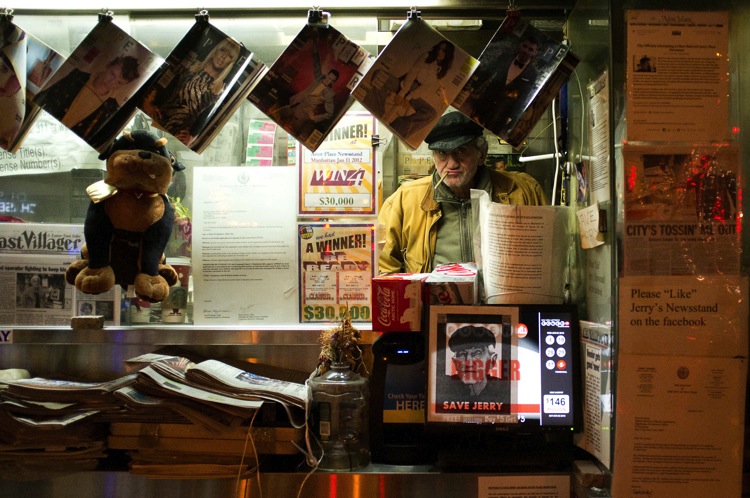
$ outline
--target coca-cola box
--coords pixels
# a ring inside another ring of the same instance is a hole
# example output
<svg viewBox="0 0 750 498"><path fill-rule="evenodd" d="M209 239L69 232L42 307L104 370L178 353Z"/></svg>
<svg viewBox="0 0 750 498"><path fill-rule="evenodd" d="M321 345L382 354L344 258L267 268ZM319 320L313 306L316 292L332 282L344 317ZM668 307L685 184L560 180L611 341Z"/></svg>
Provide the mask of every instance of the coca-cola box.
<svg viewBox="0 0 750 498"><path fill-rule="evenodd" d="M429 274L425 273L410 274L406 273L393 273L395 274L382 275L372 278L372 302L373 310L372 327L374 331L385 332L409 332L421 330L423 282Z"/></svg>
<svg viewBox="0 0 750 498"><path fill-rule="evenodd" d="M454 263L438 265L425 279L425 294L424 302L429 304L450 305L456 304L471 305L478 304L478 274L476 264L472 263Z"/></svg>

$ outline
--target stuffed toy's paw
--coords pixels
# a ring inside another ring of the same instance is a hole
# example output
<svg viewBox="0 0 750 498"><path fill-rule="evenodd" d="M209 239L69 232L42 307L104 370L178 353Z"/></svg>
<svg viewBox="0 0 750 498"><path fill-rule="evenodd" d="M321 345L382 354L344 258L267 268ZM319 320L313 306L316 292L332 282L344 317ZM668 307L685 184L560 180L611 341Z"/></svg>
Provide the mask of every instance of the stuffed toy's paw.
<svg viewBox="0 0 750 498"><path fill-rule="evenodd" d="M140 299L151 302L162 302L169 294L169 286L166 280L160 275L153 276L141 273L136 276L134 284L136 294Z"/></svg>
<svg viewBox="0 0 750 498"><path fill-rule="evenodd" d="M170 287L175 285L179 281L179 276L177 272L171 265L160 263L159 266L159 275L164 278L166 282Z"/></svg>
<svg viewBox="0 0 750 498"><path fill-rule="evenodd" d="M87 266L79 272L75 278L75 286L84 293L91 294L98 294L109 291L115 285L115 276L112 267L108 266L103 268L93 269ZM85 263L85 260L80 260Z"/></svg>
<svg viewBox="0 0 750 498"><path fill-rule="evenodd" d="M85 258L73 261L66 270L65 275L65 279L67 283L71 285L75 285L76 279L79 274L83 270L88 267L88 262Z"/></svg>

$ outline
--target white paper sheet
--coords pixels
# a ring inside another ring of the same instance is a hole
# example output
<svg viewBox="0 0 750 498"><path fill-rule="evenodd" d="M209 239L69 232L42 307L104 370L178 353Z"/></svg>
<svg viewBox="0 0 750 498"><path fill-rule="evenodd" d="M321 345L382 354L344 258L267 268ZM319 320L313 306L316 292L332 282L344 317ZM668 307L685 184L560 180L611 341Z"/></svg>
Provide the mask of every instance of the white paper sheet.
<svg viewBox="0 0 750 498"><path fill-rule="evenodd" d="M297 323L296 202L296 169L287 167L256 168L238 167L205 167L194 170L194 234L201 234L193 240L193 269L195 292L194 319L195 325L224 324L268 324L281 325Z"/></svg>

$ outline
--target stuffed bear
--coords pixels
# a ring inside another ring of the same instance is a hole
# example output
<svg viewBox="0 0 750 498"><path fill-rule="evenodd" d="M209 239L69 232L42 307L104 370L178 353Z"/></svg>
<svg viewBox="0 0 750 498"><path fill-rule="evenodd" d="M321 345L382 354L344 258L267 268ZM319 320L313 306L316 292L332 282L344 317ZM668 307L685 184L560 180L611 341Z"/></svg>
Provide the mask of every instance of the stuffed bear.
<svg viewBox="0 0 750 498"><path fill-rule="evenodd" d="M90 186L86 190L91 199L84 225L85 244L82 253L83 259L73 262L66 271L66 281L86 294L97 294L108 291L116 283L126 290L132 285L136 296L150 302L161 302L168 296L170 286L177 282L177 273L171 266L164 264L164 250L171 235L174 219L174 212L166 193L171 181L173 172L184 169L165 146L167 138L159 138L147 131L137 130L123 133L99 158L106 161L107 178Z"/></svg>

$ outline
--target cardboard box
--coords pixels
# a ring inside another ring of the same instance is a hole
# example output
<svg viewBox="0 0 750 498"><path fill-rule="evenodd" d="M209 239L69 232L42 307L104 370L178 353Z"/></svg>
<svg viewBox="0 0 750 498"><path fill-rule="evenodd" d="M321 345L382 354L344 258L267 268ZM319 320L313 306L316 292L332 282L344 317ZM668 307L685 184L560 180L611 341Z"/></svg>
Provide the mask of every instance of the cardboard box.
<svg viewBox="0 0 750 498"><path fill-rule="evenodd" d="M373 310L372 327L374 331L385 332L408 332L421 330L423 280L430 274L420 273L416 274L396 273L374 277L372 281L372 302Z"/></svg>
<svg viewBox="0 0 750 498"><path fill-rule="evenodd" d="M456 263L450 264L438 265L425 280L425 303L443 305L462 304L471 305L478 304L478 272L475 263Z"/></svg>

